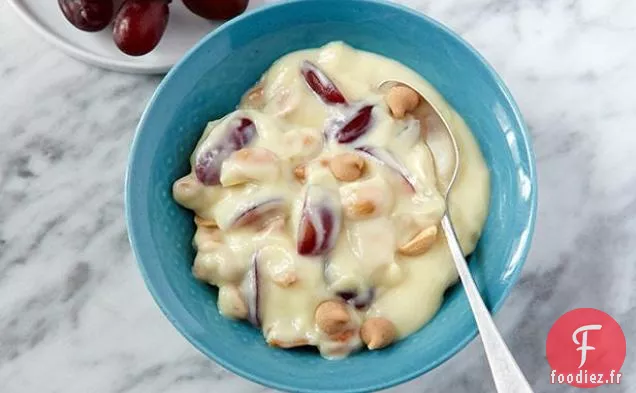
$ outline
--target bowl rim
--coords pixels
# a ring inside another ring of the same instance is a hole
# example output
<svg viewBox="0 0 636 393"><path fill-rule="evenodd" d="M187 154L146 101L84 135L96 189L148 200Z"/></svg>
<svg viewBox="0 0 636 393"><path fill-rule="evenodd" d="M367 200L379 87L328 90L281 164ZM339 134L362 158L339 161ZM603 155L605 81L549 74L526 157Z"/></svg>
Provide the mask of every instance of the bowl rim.
<svg viewBox="0 0 636 393"><path fill-rule="evenodd" d="M255 14L278 8L282 8L301 1L295 0L289 0L270 4L238 16L205 36L182 57L161 81L146 106L136 129L131 146L125 177L125 215L129 241L137 264L141 272L143 279L155 302L162 312L174 326L195 348L222 367L244 378L270 388L291 392L318 393L326 390L310 388L300 389L289 384L263 378L245 371L239 365L228 362L222 357L209 350L190 335L184 325L173 317L164 300L159 295L159 291L150 279L147 269L141 261L141 256L137 246L136 235L132 230L131 201L131 192L132 182L130 177L137 152L140 147L139 141L141 132L146 126L150 110L162 93L171 77L203 46L216 35L221 33ZM528 236L520 240L516 248L520 250L517 264L507 273L509 284L504 288L500 297L491 307L492 316L500 309L518 280L519 276L528 256L534 234L536 220L538 193L538 186L536 172L536 160L530 133L517 104L508 88L490 63L469 43L458 34L440 22L414 9L385 0L352 0L364 3L378 4L419 18L445 33L462 45L479 61L500 90L508 104L520 129L524 148L527 153L528 163L528 176L531 182L527 216L524 227L527 228ZM339 389L344 393L358 393L383 390L412 380L441 365L468 345L477 336L477 327L473 324L468 334L454 345L442 356L432 363L429 368L424 367L372 386ZM319 2L324 0L303 0L303 2Z"/></svg>

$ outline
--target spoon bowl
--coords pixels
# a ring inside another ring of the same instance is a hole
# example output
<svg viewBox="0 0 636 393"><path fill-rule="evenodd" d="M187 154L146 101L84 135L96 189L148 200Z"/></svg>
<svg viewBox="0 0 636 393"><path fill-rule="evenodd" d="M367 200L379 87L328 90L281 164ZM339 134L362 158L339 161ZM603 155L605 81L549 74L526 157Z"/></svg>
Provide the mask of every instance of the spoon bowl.
<svg viewBox="0 0 636 393"><path fill-rule="evenodd" d="M385 80L378 85L378 89L383 91L397 85L405 86L418 93L420 97L420 105L427 105L436 115L446 132L440 133L429 134L427 140L427 144L435 160L439 159L443 150L447 157L448 151L452 151L453 169L448 177L441 169L439 165L436 165L436 170L438 181L438 189L442 194L448 203L448 196L457 177L460 163L459 158L459 148L456 140L447 121L442 115L441 111L430 103L419 91L410 85L401 81L389 80Z"/></svg>

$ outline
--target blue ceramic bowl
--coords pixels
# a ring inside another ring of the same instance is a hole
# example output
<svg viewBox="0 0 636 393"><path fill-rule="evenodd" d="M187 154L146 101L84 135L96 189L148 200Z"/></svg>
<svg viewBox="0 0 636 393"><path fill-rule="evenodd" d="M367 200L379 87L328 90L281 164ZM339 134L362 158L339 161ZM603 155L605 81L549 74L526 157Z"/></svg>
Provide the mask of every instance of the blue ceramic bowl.
<svg viewBox="0 0 636 393"><path fill-rule="evenodd" d="M191 213L179 207L171 197L171 183L189 171L188 157L207 122L232 111L242 95L276 59L291 51L320 46L333 40L343 40L355 47L395 59L415 70L434 85L463 117L473 130L491 171L492 191L489 216L481 239L470 261L471 269L488 305L495 311L499 308L517 279L530 245L536 209L536 184L534 162L528 133L517 107L502 81L476 51L455 34L436 22L409 9L383 2L350 0L305 0L273 5L235 19L205 38L166 76L147 107L137 131L130 156L126 182L126 211L130 240L147 286L165 315L194 346L224 367L246 378L277 389L298 392L351 392L376 391L409 380L434 368L456 353L475 337L476 328L462 288L457 285L449 290L441 309L434 319L419 331L385 350L359 353L341 361L325 361L316 352L305 350L279 350L267 346L260 332L247 324L223 319L216 310L216 290L195 280L190 271L194 253L190 245L194 229Z"/></svg>

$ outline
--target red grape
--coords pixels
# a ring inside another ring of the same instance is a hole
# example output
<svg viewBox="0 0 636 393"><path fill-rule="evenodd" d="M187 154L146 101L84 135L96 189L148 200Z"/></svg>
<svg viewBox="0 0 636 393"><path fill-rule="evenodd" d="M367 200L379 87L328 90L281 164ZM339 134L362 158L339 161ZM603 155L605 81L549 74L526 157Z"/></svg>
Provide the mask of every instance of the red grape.
<svg viewBox="0 0 636 393"><path fill-rule="evenodd" d="M184 5L192 12L204 18L214 20L227 20L239 15L245 11L250 0L183 0Z"/></svg>
<svg viewBox="0 0 636 393"><path fill-rule="evenodd" d="M327 189L317 186L310 186L307 190L299 224L297 239L297 252L301 255L319 255L328 253L335 245L341 226L341 210L338 199Z"/></svg>
<svg viewBox="0 0 636 393"><path fill-rule="evenodd" d="M246 274L242 286L248 309L248 321L256 327L260 327L261 323L260 308L260 274L259 270L260 255L260 250L253 254L251 267Z"/></svg>
<svg viewBox="0 0 636 393"><path fill-rule="evenodd" d="M375 288L372 287L360 294L359 294L357 290L340 291L336 293L340 297L345 301L353 306L357 309L366 309L373 301L375 297Z"/></svg>
<svg viewBox="0 0 636 393"><path fill-rule="evenodd" d="M148 53L154 49L160 41L166 29L169 17L169 9L168 4L171 0L126 0L118 11L114 24L113 33L113 37L116 44L122 52L132 56L140 56Z"/></svg>
<svg viewBox="0 0 636 393"><path fill-rule="evenodd" d="M232 228L237 228L263 221L272 216L281 215L285 207L285 201L281 198L276 198L263 201L258 201L246 206L242 206L236 217L231 225Z"/></svg>
<svg viewBox="0 0 636 393"><path fill-rule="evenodd" d="M348 119L342 124L335 124L335 129L331 131L332 135L336 138L339 143L348 143L353 142L368 131L372 124L372 115L373 105L366 105L358 110Z"/></svg>
<svg viewBox="0 0 636 393"><path fill-rule="evenodd" d="M381 164L386 166L399 175L404 180L411 191L415 191L415 180L404 165L389 151L378 147L368 146L360 146L355 149L364 153Z"/></svg>
<svg viewBox="0 0 636 393"><path fill-rule="evenodd" d="M245 118L236 118L224 133L212 132L199 151L196 157L195 172L198 179L205 185L216 185L220 184L220 179L221 167L224 160L230 156L232 152L241 149L249 143L256 134L256 128L252 120Z"/></svg>
<svg viewBox="0 0 636 393"><path fill-rule="evenodd" d="M308 61L304 61L301 66L301 72L307 84L321 99L325 104L346 104L347 102L343 95L336 86L325 74L325 73L312 63Z"/></svg>
<svg viewBox="0 0 636 393"><path fill-rule="evenodd" d="M104 29L112 20L114 8L113 0L58 0L58 4L64 15L69 22L79 29L88 32L95 32Z"/></svg>

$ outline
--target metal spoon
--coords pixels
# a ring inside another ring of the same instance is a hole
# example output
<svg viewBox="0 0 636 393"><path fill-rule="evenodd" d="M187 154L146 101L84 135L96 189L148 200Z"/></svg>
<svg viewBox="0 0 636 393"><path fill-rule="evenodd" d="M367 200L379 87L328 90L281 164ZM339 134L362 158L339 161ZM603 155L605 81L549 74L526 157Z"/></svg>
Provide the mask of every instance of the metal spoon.
<svg viewBox="0 0 636 393"><path fill-rule="evenodd" d="M483 300L471 275L449 215L448 204L448 197L459 170L459 150L457 142L446 120L441 114L440 110L434 106L418 91L411 86L400 81L387 80L379 84L380 90L397 84L409 87L419 94L423 102L429 105L442 123L445 129L454 154L454 169L450 178L445 186L441 184L443 193L446 203L446 210L441 220L441 224L457 270L468 299L480 333L497 391L501 393L534 393L524 375L501 336ZM440 158L435 156L435 149L431 148L434 160Z"/></svg>

